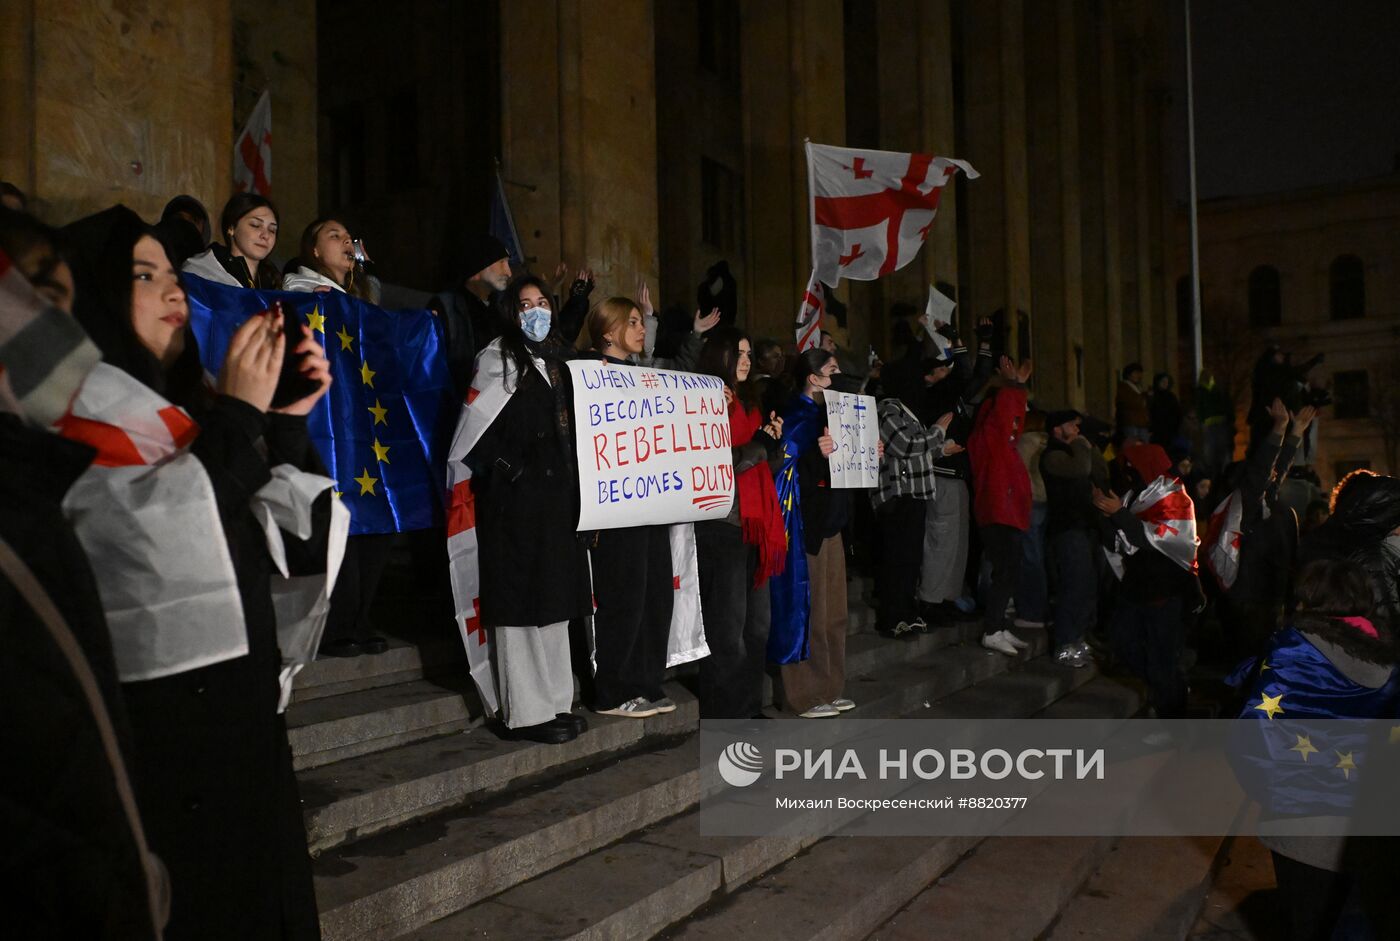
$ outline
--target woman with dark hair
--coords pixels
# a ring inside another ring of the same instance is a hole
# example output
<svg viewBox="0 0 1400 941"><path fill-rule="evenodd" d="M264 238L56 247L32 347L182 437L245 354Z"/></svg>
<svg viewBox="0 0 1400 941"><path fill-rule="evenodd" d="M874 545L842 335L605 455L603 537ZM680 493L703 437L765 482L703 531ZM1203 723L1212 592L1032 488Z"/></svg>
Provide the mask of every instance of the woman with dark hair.
<svg viewBox="0 0 1400 941"><path fill-rule="evenodd" d="M496 326L501 333L477 357L473 391L455 449L464 446L474 494L480 578L479 619L493 633L502 719L511 737L552 744L570 741L587 727L583 719L571 713L573 690L568 627L570 620L589 616L592 609L587 550L575 528L579 515L577 470L574 457L571 384L561 358L566 348L555 331L554 304L543 281L529 274L515 277L498 296Z"/></svg>
<svg viewBox="0 0 1400 941"><path fill-rule="evenodd" d="M771 580L772 621L767 658L781 665L783 695L787 709L804 718L832 717L856 705L843 696L847 618L845 556L841 533L850 516L848 491L831 488L828 458L836 449L826 424L824 393L840 370L834 353L812 348L798 355L793 372L796 392L783 411L784 457L776 482L785 522L788 551L782 576Z"/></svg>
<svg viewBox="0 0 1400 941"><path fill-rule="evenodd" d="M1356 768L1386 780L1379 756L1368 762L1366 735L1344 735L1359 725L1317 720L1394 719L1400 706L1400 686L1393 635L1371 620L1372 599L1366 571L1347 560L1321 560L1304 565L1294 586L1299 608L1290 625L1272 634L1262 655L1248 660L1226 681L1248 693L1235 731L1240 740L1229 750L1236 773L1248 794L1260 803L1259 840L1270 849L1281 900L1294 938L1395 937L1373 924L1368 931L1332 933L1346 907L1361 908L1378 887L1392 901L1393 866L1369 864L1364 860L1376 847L1343 835L1356 829L1353 817L1359 815L1356 781L1334 768ZM1269 748L1268 741L1277 741L1277 724L1287 721L1308 735L1298 735L1298 746ZM1299 770L1310 750L1322 749L1330 774L1307 775ZM1322 731L1354 739L1353 745L1329 752ZM1378 876L1377 885L1357 886Z"/></svg>
<svg viewBox="0 0 1400 941"><path fill-rule="evenodd" d="M1366 573L1372 587L1374 618L1379 626L1394 635L1400 635L1400 478L1359 470L1345 476L1333 490L1331 516L1306 536L1299 551L1299 561L1304 563L1319 559L1348 559L1357 563Z"/></svg>
<svg viewBox="0 0 1400 941"><path fill-rule="evenodd" d="M204 252L209 244L211 235L209 214L202 203L192 196L183 194L172 198L164 208L159 222L155 227L158 238L165 244L168 255L177 268L182 267L187 259Z"/></svg>
<svg viewBox="0 0 1400 941"><path fill-rule="evenodd" d="M748 336L733 327L720 327L711 334L700 354L697 371L724 380L732 440L736 498L726 519L695 523L700 588L705 634L710 656L699 661L699 697L701 718L746 719L760 714L770 611L768 579L784 569L786 549L782 518L773 482L773 466L782 460L782 419L770 412L765 422L759 409L758 390L751 380L754 347Z"/></svg>
<svg viewBox="0 0 1400 941"><path fill-rule="evenodd" d="M211 281L240 287L267 290L278 290L283 277L269 257L276 247L279 225L279 213L271 200L255 192L239 192L230 197L221 214L220 228L225 244L214 243L208 250L189 259L183 266L183 271Z"/></svg>
<svg viewBox="0 0 1400 941"><path fill-rule="evenodd" d="M292 352L305 354L303 370L319 384L315 393L280 410L271 409L286 343L279 316L255 315L235 333L214 389L206 389L177 271L150 229L125 207L116 207L64 230L73 249L78 288L75 314L102 351L107 362L178 407L159 412L177 443L193 434L188 451L203 469L213 530L183 533L168 562L152 572L127 571L114 582L141 580L147 598L158 597L167 574L176 578L210 539L228 571L226 588L243 619L237 645L206 653L202 637L239 628L227 623L160 624L159 606L152 600L148 627L118 636L116 615L108 610L133 735L136 794L155 851L165 860L171 875L173 911L167 938L319 938L306 840L284 719L278 712L283 661L271 591L273 566L265 531L250 507L255 494L273 478L270 466L319 467L305 430L305 416L331 384L328 362L308 331ZM283 540L294 572L324 556L330 496L324 493L312 509L310 541ZM97 573L100 582L132 564L133 554L108 560ZM187 650L172 662L170 650Z"/></svg>
<svg viewBox="0 0 1400 941"><path fill-rule="evenodd" d="M314 292L339 291L372 303L378 303L376 285L359 264L356 257L354 242L348 226L335 217L324 216L313 221L304 229L297 258L288 265L282 281L282 289L288 291Z"/></svg>
<svg viewBox="0 0 1400 941"><path fill-rule="evenodd" d="M662 689L674 595L669 526L643 525L601 530L591 551L595 601L594 628L596 651L594 711L601 714L641 719L677 708ZM586 318L586 330L593 350L609 363L623 365L644 351L645 323L639 306L629 298L610 297L595 305Z"/></svg>

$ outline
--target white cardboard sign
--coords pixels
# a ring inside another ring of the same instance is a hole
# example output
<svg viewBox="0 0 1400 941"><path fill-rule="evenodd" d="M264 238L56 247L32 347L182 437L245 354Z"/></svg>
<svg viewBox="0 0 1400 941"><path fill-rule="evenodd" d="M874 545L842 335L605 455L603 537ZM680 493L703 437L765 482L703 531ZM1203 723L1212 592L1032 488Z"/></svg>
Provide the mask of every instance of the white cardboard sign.
<svg viewBox="0 0 1400 941"><path fill-rule="evenodd" d="M592 360L577 360L569 362L574 394L574 418L580 493L580 531L725 518L734 498L732 439L722 381L716 377Z"/></svg>
<svg viewBox="0 0 1400 941"><path fill-rule="evenodd" d="M878 486L879 462L878 450L879 429L875 398L868 396L826 390L824 395L827 412L828 428L836 444L836 449L829 457L832 488L873 488Z"/></svg>

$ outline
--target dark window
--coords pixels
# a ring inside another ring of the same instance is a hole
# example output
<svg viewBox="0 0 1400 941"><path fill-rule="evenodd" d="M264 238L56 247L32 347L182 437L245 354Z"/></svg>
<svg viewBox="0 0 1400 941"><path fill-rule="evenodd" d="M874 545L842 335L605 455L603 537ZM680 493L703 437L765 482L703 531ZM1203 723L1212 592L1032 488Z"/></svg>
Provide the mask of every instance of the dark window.
<svg viewBox="0 0 1400 941"><path fill-rule="evenodd" d="M1354 255L1343 255L1335 259L1330 266L1329 278L1330 294L1330 315L1333 320L1352 319L1364 317L1365 303L1365 280L1364 269L1361 259Z"/></svg>
<svg viewBox="0 0 1400 941"><path fill-rule="evenodd" d="M1368 373L1364 370L1354 370L1334 373L1333 378L1334 417L1338 419L1370 417Z"/></svg>
<svg viewBox="0 0 1400 941"><path fill-rule="evenodd" d="M389 99L386 125L390 130L385 142L387 148L385 164L389 172L387 184L390 191L399 191L416 187L421 181L421 171L419 141L419 108L417 91L413 88L405 88L400 90Z"/></svg>
<svg viewBox="0 0 1400 941"><path fill-rule="evenodd" d="M740 234L738 228L738 207L741 196L739 179L736 174L727 167L706 157L701 157L702 240L710 245L723 251L732 251L739 248Z"/></svg>
<svg viewBox="0 0 1400 941"><path fill-rule="evenodd" d="M736 0L698 0L697 6L698 24L698 54L699 64L702 69L723 77L732 78L737 76L739 28L738 8Z"/></svg>
<svg viewBox="0 0 1400 941"><path fill-rule="evenodd" d="M1176 308L1178 337L1187 338L1193 337L1192 283L1190 276L1182 276L1177 279L1176 286Z"/></svg>
<svg viewBox="0 0 1400 941"><path fill-rule="evenodd" d="M1266 327L1279 325L1281 321L1281 298L1280 275L1276 268L1266 265L1262 265L1252 270L1248 280L1248 300L1249 322L1252 327Z"/></svg>
<svg viewBox="0 0 1400 941"><path fill-rule="evenodd" d="M332 171L331 192L333 204L340 207L352 206L362 203L365 197L366 164L365 141L365 124L363 116L357 108L351 107L330 115L330 121L333 159L331 167Z"/></svg>

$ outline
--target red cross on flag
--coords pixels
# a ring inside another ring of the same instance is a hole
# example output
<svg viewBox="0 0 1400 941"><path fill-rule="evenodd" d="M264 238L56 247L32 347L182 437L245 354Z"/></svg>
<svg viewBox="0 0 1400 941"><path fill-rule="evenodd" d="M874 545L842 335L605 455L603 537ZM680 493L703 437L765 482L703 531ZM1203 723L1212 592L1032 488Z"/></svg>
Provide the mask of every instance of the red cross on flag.
<svg viewBox="0 0 1400 941"><path fill-rule="evenodd" d="M980 175L965 161L929 155L843 148L808 142L806 146L811 203L813 264L819 281L836 288L842 278L873 281L911 263L927 238L943 188L959 168L972 180Z"/></svg>
<svg viewBox="0 0 1400 941"><path fill-rule="evenodd" d="M233 179L235 192L253 191L270 198L271 190L271 117L270 92L265 90L253 110L244 129L235 142Z"/></svg>
<svg viewBox="0 0 1400 941"><path fill-rule="evenodd" d="M797 317L796 348L798 353L819 346L825 302L825 288L814 271L805 290Z"/></svg>

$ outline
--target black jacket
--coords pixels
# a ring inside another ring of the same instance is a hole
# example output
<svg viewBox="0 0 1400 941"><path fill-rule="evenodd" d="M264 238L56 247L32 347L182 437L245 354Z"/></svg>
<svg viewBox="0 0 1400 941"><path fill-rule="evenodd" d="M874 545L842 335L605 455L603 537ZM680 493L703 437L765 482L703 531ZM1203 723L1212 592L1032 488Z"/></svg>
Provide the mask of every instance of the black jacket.
<svg viewBox="0 0 1400 941"><path fill-rule="evenodd" d="M13 772L0 776L0 823L7 837L0 858L0 898L4 899L8 934L18 938L142 939L155 937L137 841L118 798L115 775L78 679L42 621L7 579L0 575L0 624L4 625L6 652L0 659L0 706L7 717L0 740ZM131 735L101 604L89 562L59 505L70 486L88 467L94 452L87 447L26 426L13 416L0 414L0 535L34 574L71 630L96 681L129 770Z"/></svg>
<svg viewBox="0 0 1400 941"><path fill-rule="evenodd" d="M1283 472L1290 466L1300 442L1298 437L1285 438L1270 434L1246 459L1238 489L1242 505L1239 573L1229 592L1230 599L1235 602L1273 606L1284 604L1288 599L1289 583L1298 549L1298 519L1293 510L1278 498L1278 485Z"/></svg>
<svg viewBox="0 0 1400 941"><path fill-rule="evenodd" d="M1051 535L1071 529L1094 530L1099 513L1093 504L1091 474L1093 467L1093 448L1087 439L1081 438L1067 445L1052 436L1048 438L1046 448L1040 458L1040 471L1045 486L1047 506L1046 531Z"/></svg>

